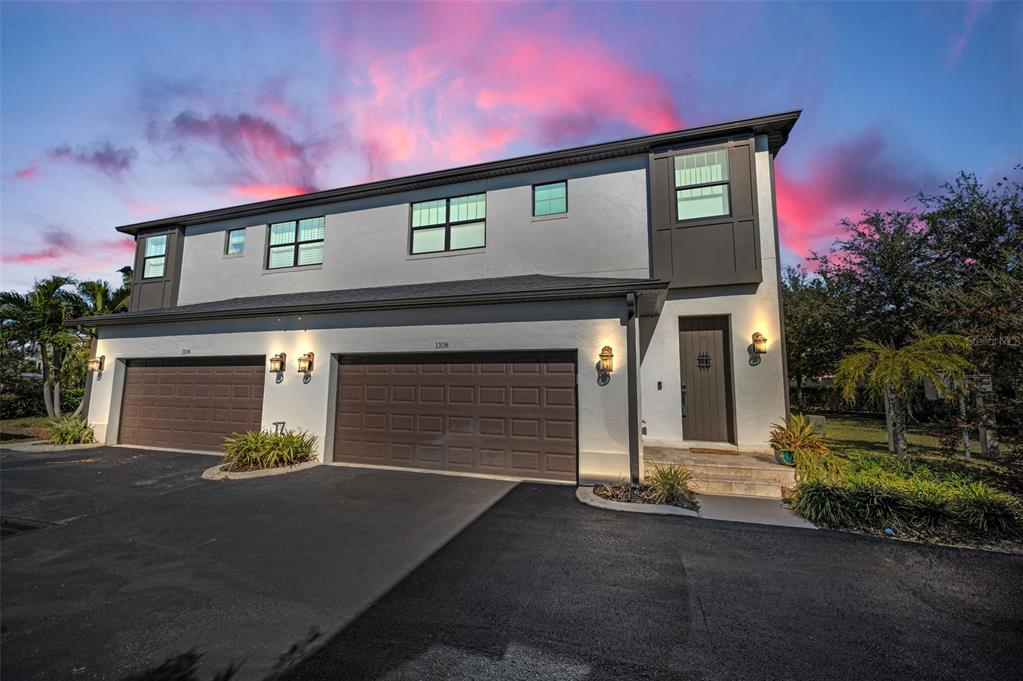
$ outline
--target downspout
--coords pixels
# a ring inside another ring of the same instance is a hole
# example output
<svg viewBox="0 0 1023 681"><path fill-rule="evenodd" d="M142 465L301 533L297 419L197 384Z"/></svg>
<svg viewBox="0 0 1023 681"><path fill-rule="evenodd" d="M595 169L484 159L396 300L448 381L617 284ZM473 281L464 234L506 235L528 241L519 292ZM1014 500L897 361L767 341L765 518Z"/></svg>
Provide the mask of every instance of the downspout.
<svg viewBox="0 0 1023 681"><path fill-rule="evenodd" d="M771 194L773 217L773 223L777 281L777 295L779 314L780 347L783 377L783 392L785 413L783 418L787 419L791 411L789 388L789 377L787 361L787 354L785 326L784 304L782 286L782 265L780 257L780 227L778 221L778 215L775 176L775 155L769 153L770 165Z"/></svg>
<svg viewBox="0 0 1023 681"><path fill-rule="evenodd" d="M630 476L635 484L643 481L643 452L641 434L641 421L642 415L640 393L640 349L639 318L637 312L637 295L633 292L626 294L627 312L627 374Z"/></svg>

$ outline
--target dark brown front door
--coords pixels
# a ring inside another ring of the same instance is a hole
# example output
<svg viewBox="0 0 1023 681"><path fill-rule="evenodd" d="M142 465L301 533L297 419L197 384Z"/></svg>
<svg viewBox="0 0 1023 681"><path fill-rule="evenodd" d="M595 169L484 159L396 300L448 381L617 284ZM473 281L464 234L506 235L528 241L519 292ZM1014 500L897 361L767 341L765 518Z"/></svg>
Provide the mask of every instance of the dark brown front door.
<svg viewBox="0 0 1023 681"><path fill-rule="evenodd" d="M334 447L334 461L570 481L576 481L576 366L574 353L553 352L455 354L342 357L339 374Z"/></svg>
<svg viewBox="0 0 1023 681"><path fill-rule="evenodd" d="M683 440L734 442L732 413L731 375L728 322L727 316L679 318L680 371L682 395Z"/></svg>
<svg viewBox="0 0 1023 681"><path fill-rule="evenodd" d="M196 450L220 450L224 437L232 433L260 429L265 367L265 358L261 356L248 357L176 358L162 359L128 360L123 391L118 443Z"/></svg>

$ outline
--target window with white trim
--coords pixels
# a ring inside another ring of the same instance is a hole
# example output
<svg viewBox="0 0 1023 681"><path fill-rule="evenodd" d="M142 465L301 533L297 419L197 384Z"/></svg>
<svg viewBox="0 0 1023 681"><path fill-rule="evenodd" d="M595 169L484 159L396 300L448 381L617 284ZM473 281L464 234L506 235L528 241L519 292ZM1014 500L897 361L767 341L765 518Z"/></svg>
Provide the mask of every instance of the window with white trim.
<svg viewBox="0 0 1023 681"><path fill-rule="evenodd" d="M266 264L267 269L279 269L323 264L323 245L325 234L325 217L316 217L292 221L269 224L269 239Z"/></svg>
<svg viewBox="0 0 1023 681"><path fill-rule="evenodd" d="M728 152L726 148L717 150L680 155L674 158L674 177L677 211L678 221L730 215L730 209Z"/></svg>
<svg viewBox="0 0 1023 681"><path fill-rule="evenodd" d="M411 219L410 254L419 254L461 250L485 247L486 193L420 202L411 204Z"/></svg>
<svg viewBox="0 0 1023 681"><path fill-rule="evenodd" d="M143 255L143 278L146 279L163 277L165 271L166 251L168 235L164 234L162 235L147 237L145 239Z"/></svg>

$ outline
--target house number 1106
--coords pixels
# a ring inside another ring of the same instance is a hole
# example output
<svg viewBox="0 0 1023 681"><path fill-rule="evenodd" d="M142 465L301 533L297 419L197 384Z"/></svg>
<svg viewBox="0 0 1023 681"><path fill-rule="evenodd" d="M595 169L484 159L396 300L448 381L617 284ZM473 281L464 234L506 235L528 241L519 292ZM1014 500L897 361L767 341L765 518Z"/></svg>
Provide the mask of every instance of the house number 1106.
<svg viewBox="0 0 1023 681"><path fill-rule="evenodd" d="M449 349L450 346L449 341L435 341L435 349Z"/></svg>

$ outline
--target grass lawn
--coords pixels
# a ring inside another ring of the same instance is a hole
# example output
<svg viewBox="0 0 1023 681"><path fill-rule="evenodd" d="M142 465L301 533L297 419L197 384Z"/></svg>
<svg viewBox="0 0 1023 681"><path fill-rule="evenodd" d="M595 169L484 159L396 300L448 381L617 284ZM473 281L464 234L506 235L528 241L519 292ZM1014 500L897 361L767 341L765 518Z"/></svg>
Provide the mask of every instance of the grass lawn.
<svg viewBox="0 0 1023 681"><path fill-rule="evenodd" d="M35 439L39 436L38 429L49 427L50 417L41 416L39 417L27 417L11 419L0 419L0 441L18 440L25 439Z"/></svg>

